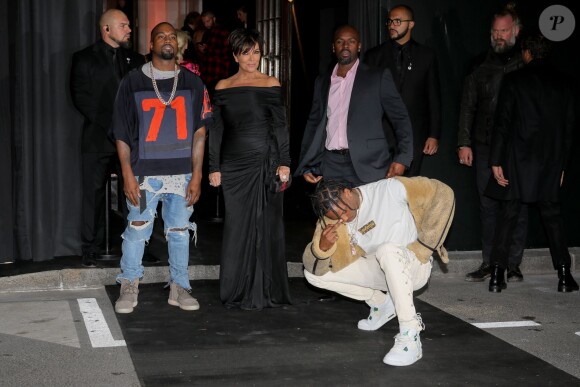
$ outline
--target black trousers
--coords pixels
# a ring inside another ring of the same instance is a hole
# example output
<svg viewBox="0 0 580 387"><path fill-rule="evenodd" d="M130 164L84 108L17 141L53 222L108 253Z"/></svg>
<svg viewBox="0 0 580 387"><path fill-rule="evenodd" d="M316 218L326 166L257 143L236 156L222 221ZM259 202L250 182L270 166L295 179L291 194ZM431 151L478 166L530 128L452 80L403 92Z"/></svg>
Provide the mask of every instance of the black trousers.
<svg viewBox="0 0 580 387"><path fill-rule="evenodd" d="M82 153L82 168L83 172L82 181L83 190L82 199L82 221L81 232L82 250L83 254L92 253L99 254L105 238L105 205L106 185L112 171L116 171L117 157L117 153ZM119 191L122 191L122 181L119 175Z"/></svg>
<svg viewBox="0 0 580 387"><path fill-rule="evenodd" d="M341 179L350 182L355 187L365 184L358 176L355 171L349 153L341 154L333 153L325 150L321 166L321 172L323 177L327 179Z"/></svg>
<svg viewBox="0 0 580 387"><path fill-rule="evenodd" d="M491 169L488 164L489 160L490 146L483 144L477 142L474 148L475 167L477 188L480 201L480 209L482 240L482 255L484 263L491 263L492 251L494 244L494 236L498 221L501 217L501 201L484 196L484 191L492 174ZM526 241L528 228L528 208L525 204L520 207L520 212L517 217L517 221L512 230L509 246L508 259L510 267L521 264Z"/></svg>
<svg viewBox="0 0 580 387"><path fill-rule="evenodd" d="M571 262L571 258L567 246L564 229L563 220L561 216L560 204L553 202L537 202L536 204L539 211L549 244L549 248L555 270L562 265L570 268ZM508 268L508 254L511 242L511 235L516 226L522 203L518 200L510 200L502 203L502 216L498 221L492 253L493 263L498 265L503 268Z"/></svg>

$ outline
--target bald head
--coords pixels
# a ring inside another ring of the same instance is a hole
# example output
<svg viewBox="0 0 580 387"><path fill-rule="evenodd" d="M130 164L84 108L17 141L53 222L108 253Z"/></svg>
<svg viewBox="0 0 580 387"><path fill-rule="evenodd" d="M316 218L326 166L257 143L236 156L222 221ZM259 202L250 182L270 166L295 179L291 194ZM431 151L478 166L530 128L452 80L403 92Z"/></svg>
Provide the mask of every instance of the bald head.
<svg viewBox="0 0 580 387"><path fill-rule="evenodd" d="M115 21L119 19L127 18L125 14L121 11L116 9L109 9L102 14L99 20L99 26L102 27L109 25Z"/></svg>
<svg viewBox="0 0 580 387"><path fill-rule="evenodd" d="M344 33L347 33L355 37L357 41L360 41L359 33L356 28L350 25L344 25L339 27L335 30L334 37L336 41L337 37Z"/></svg>
<svg viewBox="0 0 580 387"><path fill-rule="evenodd" d="M110 9L103 13L99 21L99 25L102 39L108 44L114 48L121 46L125 48L130 48L131 44L130 36L131 30L129 21L126 15L122 11L115 9Z"/></svg>

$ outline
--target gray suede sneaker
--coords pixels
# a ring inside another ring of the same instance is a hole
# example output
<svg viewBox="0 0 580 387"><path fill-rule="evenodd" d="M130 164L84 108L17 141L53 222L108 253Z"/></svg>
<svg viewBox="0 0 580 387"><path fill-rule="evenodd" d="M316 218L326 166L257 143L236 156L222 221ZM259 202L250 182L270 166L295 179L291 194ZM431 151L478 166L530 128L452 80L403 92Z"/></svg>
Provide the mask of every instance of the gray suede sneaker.
<svg viewBox="0 0 580 387"><path fill-rule="evenodd" d="M191 296L191 290L187 290L172 282L170 285L170 293L168 301L168 304L175 306L179 306L183 310L189 311L198 310L200 306L197 300Z"/></svg>
<svg viewBox="0 0 580 387"><path fill-rule="evenodd" d="M138 287L139 283L139 279L136 279L132 282L126 279L121 279L121 285L120 296L115 304L115 311L122 314L129 313L133 312L134 307L138 305L138 294L139 292Z"/></svg>

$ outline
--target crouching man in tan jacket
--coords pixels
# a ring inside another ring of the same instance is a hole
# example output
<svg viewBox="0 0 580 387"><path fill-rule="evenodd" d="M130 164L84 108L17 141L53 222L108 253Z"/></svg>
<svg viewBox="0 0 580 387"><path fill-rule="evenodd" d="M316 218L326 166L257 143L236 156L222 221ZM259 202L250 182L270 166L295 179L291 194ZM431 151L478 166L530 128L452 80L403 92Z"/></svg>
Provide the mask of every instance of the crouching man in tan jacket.
<svg viewBox="0 0 580 387"><path fill-rule="evenodd" d="M307 245L303 257L305 279L314 286L333 291L350 298L364 301L371 307L369 317L358 322L358 329L370 331L378 329L397 315L401 332L395 338L395 344L383 359L384 363L396 366L406 366L414 363L422 357L422 349L419 334L425 327L413 304L413 292L425 286L430 276L434 251L438 254L444 263L448 263L448 256L443 244L453 218L455 208L453 191L446 185L436 180L420 177L407 178L398 177L360 186L351 190L348 182L337 180L322 180L318 185L312 199L313 208L319 218L312 242Z"/></svg>

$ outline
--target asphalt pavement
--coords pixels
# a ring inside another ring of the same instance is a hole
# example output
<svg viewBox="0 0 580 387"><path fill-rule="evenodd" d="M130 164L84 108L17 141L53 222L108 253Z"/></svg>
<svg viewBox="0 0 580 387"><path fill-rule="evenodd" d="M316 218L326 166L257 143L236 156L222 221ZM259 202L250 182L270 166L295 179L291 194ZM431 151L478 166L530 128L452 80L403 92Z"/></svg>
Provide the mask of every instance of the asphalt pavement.
<svg viewBox="0 0 580 387"><path fill-rule="evenodd" d="M0 354L2 363L0 381L0 386L142 386L125 342L111 302L103 286L92 288L65 290L23 291L6 291L0 293ZM520 283L509 283L507 289L498 295L487 291L487 283L469 283L459 274L443 274L433 275L427 289L418 294L419 299L470 324L481 324L482 329L510 344L574 376L580 385L580 292L563 294L556 291L557 280L555 274L527 274L524 270L525 280ZM506 380L504 385L518 385L518 369L514 368L512 380ZM475 385L502 385L495 382L490 384L484 378ZM386 378L389 373L388 366L384 366ZM483 348L472 347L474 353ZM468 337L464 346L471 346ZM429 330L429 321L425 320L426 329ZM556 379L549 384L560 385ZM451 379L447 385L455 385ZM354 330L356 321L352 321Z"/></svg>

